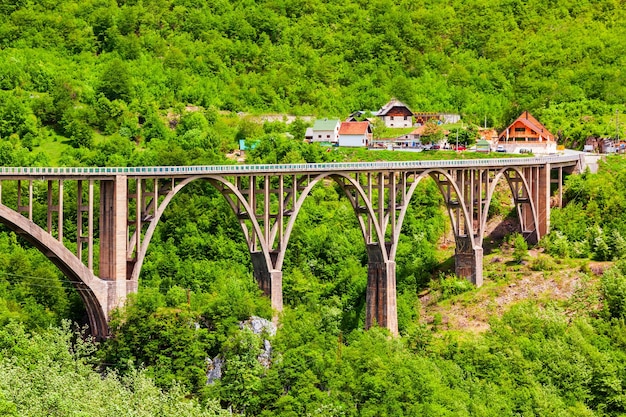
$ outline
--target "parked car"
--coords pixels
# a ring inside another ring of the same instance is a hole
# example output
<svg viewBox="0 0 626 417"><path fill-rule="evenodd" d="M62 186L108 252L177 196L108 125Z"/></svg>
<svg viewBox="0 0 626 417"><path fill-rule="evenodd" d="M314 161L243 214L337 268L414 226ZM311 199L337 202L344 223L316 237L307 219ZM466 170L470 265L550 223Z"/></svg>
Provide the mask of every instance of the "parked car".
<svg viewBox="0 0 626 417"><path fill-rule="evenodd" d="M432 146L432 150L437 150L441 149L441 146L437 144L436 144Z"/></svg>
<svg viewBox="0 0 626 417"><path fill-rule="evenodd" d="M464 145L460 145L456 146L452 146L452 149L458 151L463 151L467 150L466 146Z"/></svg>
<svg viewBox="0 0 626 417"><path fill-rule="evenodd" d="M532 150L528 148L520 148L519 151L520 154L528 154L532 153Z"/></svg>
<svg viewBox="0 0 626 417"><path fill-rule="evenodd" d="M504 146L502 145L498 145L496 149L496 152L502 152L502 153L506 152L506 150Z"/></svg>

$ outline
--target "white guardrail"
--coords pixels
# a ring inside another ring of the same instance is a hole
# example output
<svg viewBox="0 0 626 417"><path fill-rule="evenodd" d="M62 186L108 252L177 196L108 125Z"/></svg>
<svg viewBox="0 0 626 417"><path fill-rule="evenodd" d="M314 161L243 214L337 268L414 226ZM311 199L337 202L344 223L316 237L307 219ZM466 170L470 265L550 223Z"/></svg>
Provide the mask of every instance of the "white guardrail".
<svg viewBox="0 0 626 417"><path fill-rule="evenodd" d="M549 163L563 163L579 161L579 155L560 155L554 156L523 158L510 158L459 160L434 160L390 162L363 162L329 163L277 164L231 165L181 166L125 167L0 167L0 176L19 176L23 177L38 176L102 176L117 175L140 176L169 176L218 174L292 173L339 171L377 171L434 168L470 167L534 166Z"/></svg>

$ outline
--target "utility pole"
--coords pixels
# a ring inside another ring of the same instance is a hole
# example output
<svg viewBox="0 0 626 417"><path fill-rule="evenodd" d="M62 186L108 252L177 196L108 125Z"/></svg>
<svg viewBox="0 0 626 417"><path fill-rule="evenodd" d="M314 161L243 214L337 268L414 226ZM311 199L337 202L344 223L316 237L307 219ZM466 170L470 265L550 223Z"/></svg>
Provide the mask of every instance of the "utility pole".
<svg viewBox="0 0 626 417"><path fill-rule="evenodd" d="M619 111L617 108L616 113L616 139L619 144Z"/></svg>

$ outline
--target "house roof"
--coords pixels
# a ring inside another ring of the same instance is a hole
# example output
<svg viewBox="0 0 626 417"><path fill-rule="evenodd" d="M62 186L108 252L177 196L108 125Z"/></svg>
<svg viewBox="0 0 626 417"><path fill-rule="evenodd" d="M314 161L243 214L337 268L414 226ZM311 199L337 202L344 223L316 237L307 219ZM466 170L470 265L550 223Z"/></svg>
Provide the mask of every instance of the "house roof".
<svg viewBox="0 0 626 417"><path fill-rule="evenodd" d="M535 132L548 140L554 140L554 135L543 125L527 111L524 111L519 117L504 130L499 135L500 138L506 135L506 132L514 126L518 122L531 129Z"/></svg>
<svg viewBox="0 0 626 417"><path fill-rule="evenodd" d="M409 133L409 135L423 135L426 127L426 125L421 125Z"/></svg>
<svg viewBox="0 0 626 417"><path fill-rule="evenodd" d="M387 114L392 108L397 107L404 107L412 113L408 106L398 100L394 98L393 98L377 112L373 115L379 116L383 116Z"/></svg>
<svg viewBox="0 0 626 417"><path fill-rule="evenodd" d="M362 135L368 133L370 126L370 124L367 120L362 122L342 122L339 131L339 135Z"/></svg>
<svg viewBox="0 0 626 417"><path fill-rule="evenodd" d="M315 131L331 131L335 129L340 122L338 119L319 119L314 122L313 129Z"/></svg>

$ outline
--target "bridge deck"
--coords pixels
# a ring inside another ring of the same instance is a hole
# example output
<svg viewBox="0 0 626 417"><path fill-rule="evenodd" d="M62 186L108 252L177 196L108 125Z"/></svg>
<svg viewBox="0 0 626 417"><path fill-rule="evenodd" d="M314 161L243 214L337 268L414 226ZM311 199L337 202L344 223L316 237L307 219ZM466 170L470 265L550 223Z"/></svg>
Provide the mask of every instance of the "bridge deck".
<svg viewBox="0 0 626 417"><path fill-rule="evenodd" d="M183 166L123 167L0 167L0 179L32 179L37 176L41 179L69 178L78 179L82 177L91 179L104 178L117 175L125 175L131 177L171 177L195 175L208 175L212 174L227 175L267 174L288 173L319 173L333 171L357 171L361 172L376 171L401 171L417 169L440 168L468 168L514 166L532 166L549 164L569 164L580 160L579 155L559 155L542 157L458 160L434 160L387 162L308 163L304 164L277 164L231 165Z"/></svg>

